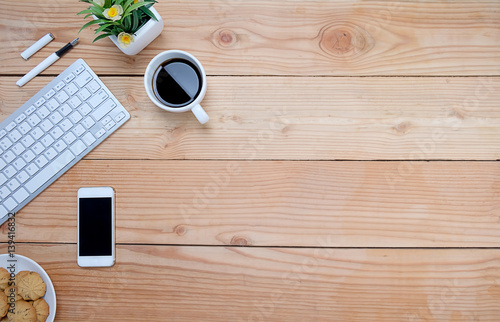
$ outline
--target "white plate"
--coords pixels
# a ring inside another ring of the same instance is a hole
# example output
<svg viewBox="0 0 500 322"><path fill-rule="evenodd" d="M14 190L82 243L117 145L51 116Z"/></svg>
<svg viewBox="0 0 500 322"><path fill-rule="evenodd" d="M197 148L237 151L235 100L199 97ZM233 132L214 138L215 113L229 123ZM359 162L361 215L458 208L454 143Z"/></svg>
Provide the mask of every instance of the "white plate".
<svg viewBox="0 0 500 322"><path fill-rule="evenodd" d="M7 269L11 263L16 265L16 274L21 271L33 271L39 274L46 285L46 293L43 297L49 306L49 315L46 321L49 322L53 322L55 317L56 309L56 299L55 290L53 286L52 282L48 275L42 267L34 261L26 257L21 255L15 254L15 257L10 257L9 254L2 254L0 257L0 267ZM7 260L17 260L17 262L10 262Z"/></svg>

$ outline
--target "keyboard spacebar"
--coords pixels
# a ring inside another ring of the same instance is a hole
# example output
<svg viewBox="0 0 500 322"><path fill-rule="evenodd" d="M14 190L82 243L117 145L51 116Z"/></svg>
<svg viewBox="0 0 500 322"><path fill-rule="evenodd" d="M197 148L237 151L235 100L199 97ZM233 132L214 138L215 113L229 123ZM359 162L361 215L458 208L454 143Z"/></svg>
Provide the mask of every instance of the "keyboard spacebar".
<svg viewBox="0 0 500 322"><path fill-rule="evenodd" d="M60 155L55 159L45 168L30 180L25 186L32 194L37 190L50 179L73 160L74 160L75 156L68 149Z"/></svg>

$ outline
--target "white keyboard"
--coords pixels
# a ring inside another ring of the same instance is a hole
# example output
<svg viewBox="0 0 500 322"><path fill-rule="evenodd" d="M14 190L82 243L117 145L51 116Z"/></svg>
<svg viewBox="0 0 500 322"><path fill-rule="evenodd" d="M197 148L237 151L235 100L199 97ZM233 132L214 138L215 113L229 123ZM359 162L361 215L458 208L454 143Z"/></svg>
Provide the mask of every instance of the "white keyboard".
<svg viewBox="0 0 500 322"><path fill-rule="evenodd" d="M129 119L130 115L92 70L81 58L70 66L0 124L0 224L6 221L10 215L17 212L119 127Z"/></svg>

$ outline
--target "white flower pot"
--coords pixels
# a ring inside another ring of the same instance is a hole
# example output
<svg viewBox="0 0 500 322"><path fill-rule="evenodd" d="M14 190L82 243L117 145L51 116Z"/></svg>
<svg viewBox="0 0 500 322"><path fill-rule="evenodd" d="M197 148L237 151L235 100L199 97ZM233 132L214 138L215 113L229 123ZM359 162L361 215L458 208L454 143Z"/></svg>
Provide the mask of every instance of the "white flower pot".
<svg viewBox="0 0 500 322"><path fill-rule="evenodd" d="M163 29L164 23L161 17L154 7L149 7L150 11L154 14L158 21L151 19L134 34L134 42L129 45L128 47L124 48L121 47L116 36L108 36L113 42L121 51L127 55L136 55L160 35Z"/></svg>

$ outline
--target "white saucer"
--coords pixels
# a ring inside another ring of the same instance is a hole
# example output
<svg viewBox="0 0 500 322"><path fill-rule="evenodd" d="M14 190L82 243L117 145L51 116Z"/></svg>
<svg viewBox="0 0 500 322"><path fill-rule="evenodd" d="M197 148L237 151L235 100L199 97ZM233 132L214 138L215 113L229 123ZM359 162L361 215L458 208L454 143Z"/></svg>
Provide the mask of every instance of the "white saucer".
<svg viewBox="0 0 500 322"><path fill-rule="evenodd" d="M0 267L7 269L11 264L15 264L16 270L15 269L16 274L21 271L33 271L39 274L46 285L46 293L43 297L49 306L49 315L46 320L48 322L53 322L55 317L56 309L56 299L55 290L51 280L49 276L41 266L31 259L21 255L15 254L15 257L10 257L9 254L2 254L0 257ZM17 260L17 262L10 262L7 260Z"/></svg>

